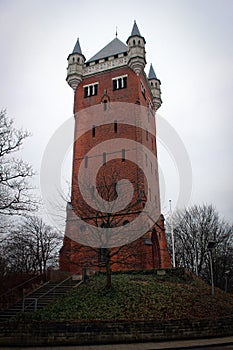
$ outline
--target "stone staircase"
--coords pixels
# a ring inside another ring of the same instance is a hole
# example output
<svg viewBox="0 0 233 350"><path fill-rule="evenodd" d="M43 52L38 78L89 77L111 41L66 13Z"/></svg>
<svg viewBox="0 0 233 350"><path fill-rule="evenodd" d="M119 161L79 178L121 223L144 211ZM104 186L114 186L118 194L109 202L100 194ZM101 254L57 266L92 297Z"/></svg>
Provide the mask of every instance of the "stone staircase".
<svg viewBox="0 0 233 350"><path fill-rule="evenodd" d="M0 313L0 321L5 321L15 317L18 314L24 312L35 312L38 310L42 309L67 293L68 291L82 283L82 276L75 276L74 280L71 276L60 282L53 282L51 281L47 282L37 289L23 298L23 299L17 302L17 303L6 310Z"/></svg>

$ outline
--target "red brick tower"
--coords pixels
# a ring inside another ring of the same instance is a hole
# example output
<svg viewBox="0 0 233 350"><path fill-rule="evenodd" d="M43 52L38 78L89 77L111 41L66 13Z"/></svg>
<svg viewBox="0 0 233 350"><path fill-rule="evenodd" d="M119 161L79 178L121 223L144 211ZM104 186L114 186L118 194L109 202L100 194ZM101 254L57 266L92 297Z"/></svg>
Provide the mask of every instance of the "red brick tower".
<svg viewBox="0 0 233 350"><path fill-rule="evenodd" d="M149 230L135 236L128 228L129 241L118 239L119 245L115 242L107 251L111 251L111 258L112 270L147 269L171 266L165 234L163 217L160 212L158 173L157 165L142 152L140 156L143 160L145 169L150 167L154 177L152 183L148 183L143 170L135 163L139 153L129 142L137 142L157 157L155 130L155 112L161 105L160 80L156 77L152 64L147 78L144 69L146 64L145 53L145 39L141 35L135 22L130 36L127 41L127 45L120 41L117 37L90 59L86 62L78 40L73 51L68 58L68 68L67 81L74 91L75 141L74 140L71 202L67 204L67 214L66 231L63 246L60 252L60 268L71 273L80 273L83 267L90 267L96 269L100 269L104 266L106 249L106 242L102 247L88 238L88 232L84 230L84 225L77 224L79 218L96 228L115 228L128 227L143 210L147 201L156 202L157 219L150 224ZM92 197L96 189L102 199L111 203L116 199L118 194L117 183L126 178L132 185L132 197L131 204L117 211L103 210L96 211L87 203L80 188L81 181L86 186L86 190ZM95 186L89 185L89 176L94 170L98 158L103 163L97 173ZM118 149L114 151L111 146L104 148L105 142L110 140L112 144L116 141ZM150 123L150 129L138 127L145 121ZM79 174L82 163L84 170L84 177L80 181ZM97 149L91 156L88 152L93 149ZM127 113L127 123L122 116ZM120 140L126 139L129 144L125 144ZM98 122L97 113L102 122ZM87 123L92 126L85 129ZM121 235L126 235L122 229ZM140 124L134 123L136 119ZM101 144L102 148L97 147Z"/></svg>

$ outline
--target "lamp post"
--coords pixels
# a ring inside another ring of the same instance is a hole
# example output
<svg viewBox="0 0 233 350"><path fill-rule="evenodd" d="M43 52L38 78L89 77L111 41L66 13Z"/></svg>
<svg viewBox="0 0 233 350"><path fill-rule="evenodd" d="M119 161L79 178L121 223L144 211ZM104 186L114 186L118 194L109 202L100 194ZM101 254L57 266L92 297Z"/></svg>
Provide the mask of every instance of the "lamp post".
<svg viewBox="0 0 233 350"><path fill-rule="evenodd" d="M214 284L213 269L212 252L216 244L216 242L214 241L209 241L208 244L207 249L208 247L210 259L210 265L211 281L211 291L213 297L214 294Z"/></svg>
<svg viewBox="0 0 233 350"><path fill-rule="evenodd" d="M173 265L174 269L176 267L175 256L175 245L174 238L173 223L173 218L172 211L171 200L169 200L170 210L170 226L171 232L172 248L172 257Z"/></svg>
<svg viewBox="0 0 233 350"><path fill-rule="evenodd" d="M230 271L231 270L229 270L225 272L225 277L224 275L225 279L225 292L227 292L227 290L228 278Z"/></svg>
<svg viewBox="0 0 233 350"><path fill-rule="evenodd" d="M198 237L197 232L197 231L195 228L194 233L194 242L195 258L195 272L198 277L198 258L197 243L197 235Z"/></svg>

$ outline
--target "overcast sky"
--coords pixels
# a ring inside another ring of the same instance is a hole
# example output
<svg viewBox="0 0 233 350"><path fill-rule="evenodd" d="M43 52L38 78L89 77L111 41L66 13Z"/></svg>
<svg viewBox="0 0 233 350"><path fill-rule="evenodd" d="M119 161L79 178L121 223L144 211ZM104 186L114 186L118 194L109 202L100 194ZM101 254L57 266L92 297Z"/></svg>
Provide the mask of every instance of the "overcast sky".
<svg viewBox="0 0 233 350"><path fill-rule="evenodd" d="M25 142L22 155L39 172L44 151L55 130L66 120L72 116L73 106L73 92L66 82L67 55L73 50L77 37L79 37L83 53L88 60L114 38L117 26L118 38L125 42L130 34L135 18L141 33L146 39L147 64L146 73L151 62L161 82L163 104L159 112L176 131L187 150L193 171L191 204L212 203L226 220L233 220L233 164L232 159L233 115L233 0L143 0L115 1L43 0L0 0L0 42L1 54L0 77L0 108L6 108L9 116L15 119L17 127L24 127L34 135ZM168 200L172 199L174 210L180 189L176 163L166 146L159 144L159 159L162 193L162 206L165 214L169 207ZM69 170L64 170L64 176L70 177ZM40 188L39 175L35 184ZM65 169L72 168L68 160Z"/></svg>

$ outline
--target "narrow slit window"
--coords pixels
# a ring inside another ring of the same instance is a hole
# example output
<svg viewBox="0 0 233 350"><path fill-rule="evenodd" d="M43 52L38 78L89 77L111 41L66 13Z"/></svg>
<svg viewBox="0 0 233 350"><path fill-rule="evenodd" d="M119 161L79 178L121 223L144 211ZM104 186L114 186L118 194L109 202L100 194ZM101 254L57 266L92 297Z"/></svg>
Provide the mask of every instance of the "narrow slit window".
<svg viewBox="0 0 233 350"><path fill-rule="evenodd" d="M118 129L118 125L116 119L114 122L114 132L117 133Z"/></svg>
<svg viewBox="0 0 233 350"><path fill-rule="evenodd" d="M95 137L96 134L96 130L95 125L93 125L92 130L92 137Z"/></svg>
<svg viewBox="0 0 233 350"><path fill-rule="evenodd" d="M148 130L146 130L146 139L148 142Z"/></svg>
<svg viewBox="0 0 233 350"><path fill-rule="evenodd" d="M126 161L125 160L125 149L122 149L122 162Z"/></svg>
<svg viewBox="0 0 233 350"><path fill-rule="evenodd" d="M144 97L145 98L146 98L145 93L145 87L143 83L141 81L141 91Z"/></svg>
<svg viewBox="0 0 233 350"><path fill-rule="evenodd" d="M92 95L97 95L98 91L98 84L94 84L96 85L93 85L93 88Z"/></svg>
<svg viewBox="0 0 233 350"><path fill-rule="evenodd" d="M89 167L88 166L88 156L85 156L85 168Z"/></svg>
<svg viewBox="0 0 233 350"><path fill-rule="evenodd" d="M117 195L117 184L115 181L113 184L113 188L114 196Z"/></svg>
<svg viewBox="0 0 233 350"><path fill-rule="evenodd" d="M118 84L119 88L118 86L119 89L123 88L123 78L119 78L121 79L118 79Z"/></svg>
<svg viewBox="0 0 233 350"><path fill-rule="evenodd" d="M115 78L113 81L113 90L116 90L117 88L117 80Z"/></svg>
<svg viewBox="0 0 233 350"><path fill-rule="evenodd" d="M89 97L90 96L94 95L94 86L92 85L89 87L90 89Z"/></svg>
<svg viewBox="0 0 233 350"><path fill-rule="evenodd" d="M106 165L106 152L104 152L103 155L103 165Z"/></svg>
<svg viewBox="0 0 233 350"><path fill-rule="evenodd" d="M85 87L84 90L84 98L88 97L88 87Z"/></svg>
<svg viewBox="0 0 233 350"><path fill-rule="evenodd" d="M107 252L106 248L98 248L100 249L99 252L99 261L102 262L106 262L106 252Z"/></svg>
<svg viewBox="0 0 233 350"><path fill-rule="evenodd" d="M107 100L104 100L103 103L103 108L105 112L107 109Z"/></svg>

